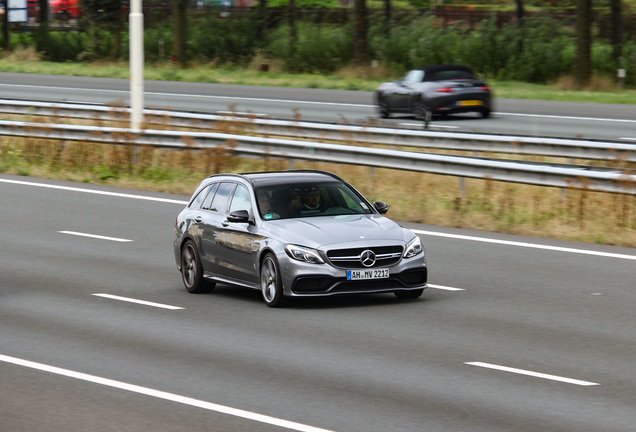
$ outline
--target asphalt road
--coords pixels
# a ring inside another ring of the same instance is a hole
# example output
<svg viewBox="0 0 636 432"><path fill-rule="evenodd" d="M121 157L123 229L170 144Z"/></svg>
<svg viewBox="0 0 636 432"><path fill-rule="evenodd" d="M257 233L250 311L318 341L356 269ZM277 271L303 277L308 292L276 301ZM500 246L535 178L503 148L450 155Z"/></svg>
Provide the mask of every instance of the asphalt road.
<svg viewBox="0 0 636 432"><path fill-rule="evenodd" d="M156 81L146 81L144 95L145 107L211 113L226 111L248 112L286 119L297 118L308 121L339 122L362 124L377 120L371 92L326 90ZM472 113L433 119L431 128L446 131L511 134L516 135L616 140L636 143L636 110L633 105L622 105L505 99L496 98L493 117L485 120ZM0 73L0 98L59 102L63 101L106 104L111 103L129 105L129 80L119 79L5 73ZM421 128L423 124L411 117L403 116L386 120L387 124Z"/></svg>
<svg viewBox="0 0 636 432"><path fill-rule="evenodd" d="M413 225L426 244L432 284L418 301L400 301L390 294L297 301L285 309L268 309L255 291L219 287L213 294L191 295L184 290L172 256L171 244L174 219L187 197L5 175L0 177L0 431L238 431L375 432L397 431L490 432L631 432L636 426L636 315L636 251L631 249Z"/></svg>

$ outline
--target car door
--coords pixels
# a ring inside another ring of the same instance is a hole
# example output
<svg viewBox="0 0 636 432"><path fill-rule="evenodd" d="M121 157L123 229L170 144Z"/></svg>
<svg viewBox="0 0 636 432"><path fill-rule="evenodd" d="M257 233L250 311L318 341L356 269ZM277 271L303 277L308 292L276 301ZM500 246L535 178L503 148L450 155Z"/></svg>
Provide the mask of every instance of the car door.
<svg viewBox="0 0 636 432"><path fill-rule="evenodd" d="M396 93L395 97L396 109L404 111L408 111L412 105L413 98L419 95L419 87L424 77L424 71L420 70L412 70L404 76L404 77L400 82L400 91Z"/></svg>
<svg viewBox="0 0 636 432"><path fill-rule="evenodd" d="M191 235L197 245L200 257L204 257L204 251L203 247L206 242L205 234L205 229L209 222L209 204L214 196L219 184L213 183L203 188L191 201L188 207L188 214L185 219L186 223L182 225L179 229L186 231ZM203 259L202 264L204 270L208 270L207 262Z"/></svg>
<svg viewBox="0 0 636 432"><path fill-rule="evenodd" d="M218 252L219 231L226 217L226 213L231 195L235 188L236 184L232 182L220 182L215 189L213 194L208 194L201 207L201 211L197 215L196 220L198 224L200 232L200 253L203 269L205 273L215 275L223 275Z"/></svg>
<svg viewBox="0 0 636 432"><path fill-rule="evenodd" d="M253 223L254 207L253 201L247 186L238 183L231 196L225 218L221 223L218 232L218 241L217 245L218 263L222 274L234 281L254 285L258 284L257 259L257 253L260 247L260 243L263 238L257 234L257 226ZM239 210L247 211L250 221L230 222L227 216Z"/></svg>

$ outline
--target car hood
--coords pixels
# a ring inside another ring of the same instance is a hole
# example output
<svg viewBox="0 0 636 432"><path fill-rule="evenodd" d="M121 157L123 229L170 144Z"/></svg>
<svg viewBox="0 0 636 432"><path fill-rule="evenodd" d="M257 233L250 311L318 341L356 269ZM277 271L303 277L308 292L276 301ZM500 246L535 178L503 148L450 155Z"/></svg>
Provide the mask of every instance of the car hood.
<svg viewBox="0 0 636 432"><path fill-rule="evenodd" d="M397 243L402 244L410 240L408 231L389 219L379 215L342 215L338 216L323 216L307 218L277 220L267 222L267 230L280 241L315 248L341 243L350 243L349 247L356 247L355 243L362 245L372 242L391 243Z"/></svg>

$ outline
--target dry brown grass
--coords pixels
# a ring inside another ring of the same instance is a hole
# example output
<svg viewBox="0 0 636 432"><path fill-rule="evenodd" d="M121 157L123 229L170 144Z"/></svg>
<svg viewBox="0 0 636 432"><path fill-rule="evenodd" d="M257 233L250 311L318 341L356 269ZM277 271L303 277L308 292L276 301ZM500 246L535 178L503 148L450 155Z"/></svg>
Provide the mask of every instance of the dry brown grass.
<svg viewBox="0 0 636 432"><path fill-rule="evenodd" d="M292 162L274 157L257 159L237 158L232 150L236 143L228 142L214 149L173 151L135 145L130 137L122 137L119 145L72 142L26 138L5 138L0 144L0 172L110 185L114 186L189 195L204 177L221 172L241 172L312 168L334 172L353 184L372 201L387 201L391 206L390 215L393 219L427 224L632 247L636 247L636 197L632 195L609 194L574 188L562 189L523 185L485 180L467 179L462 182L456 177L356 166L296 161ZM215 131L230 131L231 125L221 123L214 126Z"/></svg>
<svg viewBox="0 0 636 432"><path fill-rule="evenodd" d="M352 65L346 66L337 71L335 75L344 79L361 79L365 80L386 79L392 78L392 73L389 69L382 65L377 64L373 64L370 66L366 66Z"/></svg>
<svg viewBox="0 0 636 432"><path fill-rule="evenodd" d="M3 53L2 58L4 61L13 63L18 62L37 62L42 60L42 54L37 51L35 47L30 46L28 47L17 47L11 51L7 51Z"/></svg>
<svg viewBox="0 0 636 432"><path fill-rule="evenodd" d="M600 92L607 92L620 90L615 78L611 77L593 75L588 85L584 88L580 88L576 83L574 76L570 75L563 76L551 83L552 86L559 90L564 90L571 91L578 90Z"/></svg>

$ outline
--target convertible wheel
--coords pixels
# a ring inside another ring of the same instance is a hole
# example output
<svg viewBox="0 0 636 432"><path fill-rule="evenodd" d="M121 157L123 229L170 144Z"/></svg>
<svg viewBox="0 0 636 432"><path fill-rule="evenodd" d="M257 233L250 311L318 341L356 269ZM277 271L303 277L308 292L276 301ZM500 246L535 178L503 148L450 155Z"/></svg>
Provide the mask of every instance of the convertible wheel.
<svg viewBox="0 0 636 432"><path fill-rule="evenodd" d="M275 258L272 254L267 254L263 260L260 273L260 281L262 296L266 304L270 307L279 307L283 305L285 301L285 298L283 294L282 282L279 269L278 264Z"/></svg>
<svg viewBox="0 0 636 432"><path fill-rule="evenodd" d="M422 295L423 291L423 289L417 289L415 290L411 290L405 291L407 290L394 291L394 295L398 298L403 299L413 299L418 298Z"/></svg>
<svg viewBox="0 0 636 432"><path fill-rule="evenodd" d="M413 109L414 114L416 119L424 121L430 121L432 114L432 112L424 100L420 99L415 102Z"/></svg>
<svg viewBox="0 0 636 432"><path fill-rule="evenodd" d="M195 245L193 241L188 240L182 248L181 257L181 270L183 282L188 292L197 294L209 292L213 290L216 284L206 281L203 277L203 272L200 258Z"/></svg>
<svg viewBox="0 0 636 432"><path fill-rule="evenodd" d="M391 114L390 110L387 103L381 100L378 101L378 106L377 108L379 116L384 119L389 118Z"/></svg>
<svg viewBox="0 0 636 432"><path fill-rule="evenodd" d="M488 118L490 116L491 110L489 109L485 109L480 112L483 118Z"/></svg>

